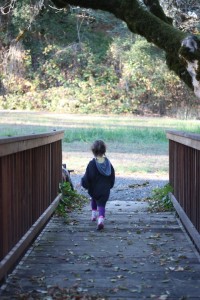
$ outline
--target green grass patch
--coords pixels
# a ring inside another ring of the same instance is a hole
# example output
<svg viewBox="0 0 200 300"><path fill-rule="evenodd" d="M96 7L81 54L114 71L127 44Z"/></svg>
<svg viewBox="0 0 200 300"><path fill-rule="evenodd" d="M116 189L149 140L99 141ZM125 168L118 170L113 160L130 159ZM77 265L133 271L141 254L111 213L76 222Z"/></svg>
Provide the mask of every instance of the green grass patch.
<svg viewBox="0 0 200 300"><path fill-rule="evenodd" d="M116 128L100 128L70 128L65 131L64 142L70 143L76 141L90 142L97 139L102 139L108 142L117 141L127 143L141 143L146 142L150 143L155 142L167 142L166 135L165 131L163 129L141 128L128 127Z"/></svg>
<svg viewBox="0 0 200 300"><path fill-rule="evenodd" d="M4 135L11 136L16 135L37 133L46 132L54 130L65 130L65 142L80 141L90 141L97 138L103 138L108 141L119 140L135 142L139 140L160 141L166 141L166 130L177 130L198 133L200 133L200 120L180 120L169 118L136 117L129 115L89 115L61 114L40 112L14 111L0 111L0 136Z"/></svg>
<svg viewBox="0 0 200 300"><path fill-rule="evenodd" d="M122 174L132 173L149 174L155 173L158 174L163 175L168 173L168 159L167 155L162 159L161 157L157 158L156 154L152 152L147 156L145 153L141 153L141 155L133 155L128 159L127 159L125 163L120 163L120 161L116 163L116 167L118 172ZM136 151L138 150L137 148Z"/></svg>
<svg viewBox="0 0 200 300"><path fill-rule="evenodd" d="M169 118L137 117L130 115L97 115L93 114L89 115L61 114L41 112L9 111L0 111L0 135L9 137L29 134L50 132L54 130L64 130L63 149L63 161L78 173L83 173L87 163L92 156L90 149L92 142L96 139L104 139L107 145L107 154L112 161L118 174L134 174L138 173L150 176L153 174L168 175L168 142L166 135L166 130L175 130L200 133L200 120L180 120Z"/></svg>

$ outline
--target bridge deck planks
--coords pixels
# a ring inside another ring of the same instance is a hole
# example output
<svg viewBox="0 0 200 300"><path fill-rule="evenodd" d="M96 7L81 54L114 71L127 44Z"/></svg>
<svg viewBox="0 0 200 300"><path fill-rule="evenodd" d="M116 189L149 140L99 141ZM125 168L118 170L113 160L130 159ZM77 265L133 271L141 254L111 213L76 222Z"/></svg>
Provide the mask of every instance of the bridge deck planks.
<svg viewBox="0 0 200 300"><path fill-rule="evenodd" d="M17 295L35 290L40 291L44 298L48 287L53 286L66 287L74 287L82 293L90 295L100 295L100 299L143 299L147 298L154 299L187 299L200 299L200 263L199 256L184 230L175 217L175 213L148 213L146 202L120 201L109 201L104 231L97 231L95 223L90 221L89 205L85 207L82 212L72 212L69 224L64 223L62 219L53 217L15 270L9 277L0 295L0 299L15 299Z"/></svg>

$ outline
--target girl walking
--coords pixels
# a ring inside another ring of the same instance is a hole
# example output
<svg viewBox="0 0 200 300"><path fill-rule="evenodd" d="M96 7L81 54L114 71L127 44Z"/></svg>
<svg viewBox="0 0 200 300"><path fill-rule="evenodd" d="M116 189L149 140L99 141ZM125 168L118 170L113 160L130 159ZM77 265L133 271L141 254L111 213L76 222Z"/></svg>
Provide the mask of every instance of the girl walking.
<svg viewBox="0 0 200 300"><path fill-rule="evenodd" d="M110 193L110 189L114 186L115 178L115 172L113 167L111 163L105 154L106 152L106 147L105 143L101 140L96 140L93 144L91 148L94 157L89 163L87 167L84 175L81 180L81 184L84 188L88 190L88 194L90 195L91 199L92 217L92 221L96 221L98 219L97 229L100 230L104 228L105 209L107 201L108 201Z"/></svg>

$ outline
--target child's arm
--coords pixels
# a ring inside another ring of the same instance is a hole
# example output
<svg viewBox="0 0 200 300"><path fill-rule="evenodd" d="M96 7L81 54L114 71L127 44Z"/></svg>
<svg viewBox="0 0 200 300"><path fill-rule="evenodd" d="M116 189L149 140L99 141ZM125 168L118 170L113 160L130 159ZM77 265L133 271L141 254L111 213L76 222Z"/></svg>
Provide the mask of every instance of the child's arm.
<svg viewBox="0 0 200 300"><path fill-rule="evenodd" d="M84 175L81 180L81 186L86 189L88 190L89 186L89 184L86 176Z"/></svg>
<svg viewBox="0 0 200 300"><path fill-rule="evenodd" d="M115 181L115 171L112 165L111 166L111 188L113 188Z"/></svg>
<svg viewBox="0 0 200 300"><path fill-rule="evenodd" d="M89 164L87 167L84 175L81 179L81 186L87 190L89 189L89 184L90 186L89 181Z"/></svg>

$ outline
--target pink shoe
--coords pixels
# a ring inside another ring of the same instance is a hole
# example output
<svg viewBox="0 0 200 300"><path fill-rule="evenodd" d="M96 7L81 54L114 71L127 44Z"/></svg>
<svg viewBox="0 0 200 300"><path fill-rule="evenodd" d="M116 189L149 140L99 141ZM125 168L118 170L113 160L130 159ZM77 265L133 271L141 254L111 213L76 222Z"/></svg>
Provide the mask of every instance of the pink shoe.
<svg viewBox="0 0 200 300"><path fill-rule="evenodd" d="M102 230L104 227L104 217L103 216L99 216L98 221L97 231L98 230Z"/></svg>
<svg viewBox="0 0 200 300"><path fill-rule="evenodd" d="M96 221L97 219L97 210L92 210L92 214L91 219L92 221Z"/></svg>

